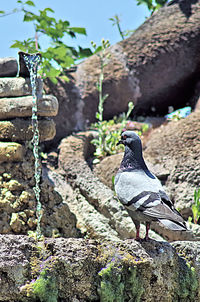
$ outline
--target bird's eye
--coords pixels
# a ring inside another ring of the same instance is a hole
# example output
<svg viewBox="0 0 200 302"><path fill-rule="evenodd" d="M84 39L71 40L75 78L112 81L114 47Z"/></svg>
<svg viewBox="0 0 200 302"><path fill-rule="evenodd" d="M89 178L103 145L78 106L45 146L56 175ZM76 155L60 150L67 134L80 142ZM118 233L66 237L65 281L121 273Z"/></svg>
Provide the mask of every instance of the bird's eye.
<svg viewBox="0 0 200 302"><path fill-rule="evenodd" d="M123 138L124 139L126 140L127 139L127 135L124 135Z"/></svg>

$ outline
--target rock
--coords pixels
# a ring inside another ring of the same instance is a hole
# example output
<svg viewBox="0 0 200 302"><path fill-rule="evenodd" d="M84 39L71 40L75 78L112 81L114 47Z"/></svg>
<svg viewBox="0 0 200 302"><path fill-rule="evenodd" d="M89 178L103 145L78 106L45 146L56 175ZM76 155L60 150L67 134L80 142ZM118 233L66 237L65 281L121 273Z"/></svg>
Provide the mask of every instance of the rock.
<svg viewBox="0 0 200 302"><path fill-rule="evenodd" d="M17 75L18 69L18 64L16 59L11 57L7 57L5 58L0 58L0 77L15 77Z"/></svg>
<svg viewBox="0 0 200 302"><path fill-rule="evenodd" d="M112 189L114 189L113 182L113 176L114 178L120 166L121 161L123 156L123 153L119 153L114 155L105 157L104 159L99 162L101 163L96 164L94 167L94 172L98 177L101 181L103 183L107 186Z"/></svg>
<svg viewBox="0 0 200 302"><path fill-rule="evenodd" d="M31 140L33 136L31 119L21 119L17 118L19 119L14 119L10 121L0 121L0 140L5 141L15 141L13 142L29 141ZM52 119L42 119L44 120L39 120L39 126L40 142L48 140L51 140L55 135L56 130L55 129L55 124Z"/></svg>
<svg viewBox="0 0 200 302"><path fill-rule="evenodd" d="M30 83L30 79L28 78L24 78L20 77L16 78L9 78L3 77L5 78L0 78L0 97L17 97L21 96L32 95L32 89ZM41 97L42 96L43 84L42 80L38 78L37 81L36 87L37 87L36 93Z"/></svg>
<svg viewBox="0 0 200 302"><path fill-rule="evenodd" d="M24 149L22 145L18 143L12 142L0 142L0 162L15 162L22 161L24 154Z"/></svg>
<svg viewBox="0 0 200 302"><path fill-rule="evenodd" d="M195 112L197 110L200 110L200 97L199 97L196 104L195 108Z"/></svg>
<svg viewBox="0 0 200 302"><path fill-rule="evenodd" d="M104 69L104 73L103 94L109 94L104 105L104 118L108 119L123 112L127 111L129 101L133 101L135 106L133 113L136 115L164 115L168 113L168 107L173 106L175 110L184 107L192 96L195 88L200 61L199 56L200 30L200 0L189 0L187 1L182 1L180 6L178 1L173 5L164 7L150 17L128 38L110 47L107 52L110 56ZM75 131L82 130L95 120L98 104L98 93L96 84L99 78L100 68L99 56L93 55L77 66L77 70L69 74L70 82L68 83L61 81L56 85L46 81L46 91L51 94L55 95L58 99L60 108L57 116L55 119L57 130L57 134L55 138L55 142ZM189 7L191 11L191 15L188 18L185 13Z"/></svg>
<svg viewBox="0 0 200 302"><path fill-rule="evenodd" d="M0 120L4 120L13 118L22 117L31 117L32 115L32 109L33 101L32 96L22 96L24 97L6 98L1 98L0 101ZM50 117L56 115L58 111L58 102L56 98L54 96L50 95L45 95L40 99L38 99L38 116Z"/></svg>
<svg viewBox="0 0 200 302"><path fill-rule="evenodd" d="M59 143L60 140L73 132L73 131L84 130L85 121L83 122L82 116L80 112L82 107L83 107L83 103L79 101L80 99L78 89L74 85L74 81L72 78L72 82L68 82L58 79L57 85L54 85L49 79L45 79L44 83L46 83L45 88L45 93L54 95L58 99L59 105L59 109L57 117L53 117L56 124L56 135L54 140L50 143L55 145ZM49 146L48 142L46 146Z"/></svg>
<svg viewBox="0 0 200 302"><path fill-rule="evenodd" d="M95 209L95 207L89 203L86 198L82 195L79 189L74 189L67 183L62 175L58 173L49 171L48 174L49 177L54 184L55 190L62 196L63 200L69 207L71 212L75 214L77 221L77 226L81 231L83 235L87 234L92 238L116 241L120 240L119 239L118 234L109 224L109 219Z"/></svg>
<svg viewBox="0 0 200 302"><path fill-rule="evenodd" d="M37 226L36 207L37 205L34 190L35 182L35 178L34 174L35 170L33 152L26 147L28 146L24 146L24 153L21 162L2 162L0 168L0 233L7 234L11 233L18 234L27 234L28 231L35 231ZM77 220L74 214L70 210L67 204L62 202L63 200L60 194L56 192L52 184L45 174L43 172L40 183L40 198L43 210L43 215L41 221L41 229L44 236L50 236L77 237L80 235L80 231L76 227Z"/></svg>
<svg viewBox="0 0 200 302"><path fill-rule="evenodd" d="M200 243L181 242L173 242L174 249L169 243L161 243L153 241L140 243L132 240L117 242L98 242L91 240L70 238L70 239L59 238L46 240L37 244L33 239L26 236L0 235L0 250L1 254L0 263L1 286L0 301L7 302L35 300L46 301L56 301L60 300L67 301L115 301L116 297L120 301L143 301L147 302L158 301L164 302L169 301L198 302L200 298L199 289L200 278L199 269L199 255Z"/></svg>
<svg viewBox="0 0 200 302"><path fill-rule="evenodd" d="M170 173L165 184L177 208L179 209L186 219L190 216L192 216L191 207L194 201L193 200L194 192L195 188L199 188L200 178L200 161L199 157L200 143L200 111L197 111L185 118L178 121L172 121L167 124L160 127L150 133L144 154L145 158L154 165L158 164L168 171Z"/></svg>

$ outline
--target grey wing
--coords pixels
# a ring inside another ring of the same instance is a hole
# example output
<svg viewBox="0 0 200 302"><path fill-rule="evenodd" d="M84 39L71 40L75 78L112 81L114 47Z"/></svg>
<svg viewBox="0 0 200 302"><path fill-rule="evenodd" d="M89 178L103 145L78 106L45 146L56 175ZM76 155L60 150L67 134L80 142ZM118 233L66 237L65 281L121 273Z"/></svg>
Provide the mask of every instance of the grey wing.
<svg viewBox="0 0 200 302"><path fill-rule="evenodd" d="M157 220L159 221L169 228L173 230L186 230L186 228L184 220L180 214L174 207L172 203L167 195L164 191L159 191L159 194L151 193L149 197L137 210L147 216L153 220ZM130 209L128 210L133 210L131 203L128 208Z"/></svg>
<svg viewBox="0 0 200 302"><path fill-rule="evenodd" d="M119 199L124 205L128 206L132 205L136 209L137 209L144 204L149 206L153 206L161 203L161 199L159 195L159 190L162 190L162 187L160 183L157 178L153 179L153 180L148 177L143 171L139 171L135 172L125 172L117 174L115 181L115 190Z"/></svg>
<svg viewBox="0 0 200 302"><path fill-rule="evenodd" d="M131 212L136 210L149 218L153 220L158 220L168 227L174 230L184 230L186 229L184 220L181 216L175 209L171 201L167 195L163 190L162 186L157 178L151 180L142 170L137 172L124 172L118 174L115 180L115 189L119 199L127 208Z"/></svg>

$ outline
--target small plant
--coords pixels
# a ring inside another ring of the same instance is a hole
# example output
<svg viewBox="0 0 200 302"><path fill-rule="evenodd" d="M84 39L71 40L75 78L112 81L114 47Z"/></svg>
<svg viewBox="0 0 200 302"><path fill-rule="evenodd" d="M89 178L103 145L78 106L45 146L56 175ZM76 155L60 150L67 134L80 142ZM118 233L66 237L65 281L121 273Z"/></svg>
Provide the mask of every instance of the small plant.
<svg viewBox="0 0 200 302"><path fill-rule="evenodd" d="M110 56L110 55L106 53L106 49L111 45L108 40L106 41L102 38L102 43L100 47L97 48L96 44L92 42L92 45L100 60L100 71L99 80L97 84L97 89L99 93L99 98L98 111L96 114L97 122L91 125L91 128L95 129L98 133L98 137L92 140L92 144L96 147L95 153L94 154L96 158L94 159L93 163L98 163L101 159L107 155L116 154L116 145L119 139L122 130L125 126L128 118L133 108L133 104L131 101L128 105L128 112L125 114L123 114L120 129L110 132L110 127L115 123L113 120L109 121L103 121L103 107L104 103L108 96L108 94L103 95L104 66L105 67ZM99 52L100 48L102 50Z"/></svg>
<svg viewBox="0 0 200 302"><path fill-rule="evenodd" d="M194 194L194 204L192 206L193 220L195 224L197 224L199 220L200 216L200 189L195 189Z"/></svg>
<svg viewBox="0 0 200 302"><path fill-rule="evenodd" d="M117 14L115 15L111 18L109 18L110 22L111 20L113 24L112 25L117 27L119 33L122 39L123 40L129 36L135 31L133 30L128 30L122 31L120 23L121 21L118 15Z"/></svg>
<svg viewBox="0 0 200 302"><path fill-rule="evenodd" d="M115 124L114 120L108 121L103 121L103 107L104 103L108 96L108 94L103 95L104 66L105 67L109 58L109 54L106 54L106 50L110 45L108 40L106 41L102 38L102 45L97 48L95 43L92 42L92 45L95 50L95 52L100 59L100 71L99 80L97 84L97 89L99 93L99 98L98 111L96 114L97 122L91 125L91 129L92 128L98 131L98 137L92 140L92 144L96 147L94 154L96 158L95 158L93 162L94 164L99 162L101 158L105 157L107 155L111 155L116 153L116 145L119 139L122 130L125 126L128 118L133 108L133 103L131 102L128 104L129 108L127 114L123 114L121 123L121 127L117 130L110 132L110 127ZM101 50L99 53L99 48Z"/></svg>
<svg viewBox="0 0 200 302"><path fill-rule="evenodd" d="M124 33L121 28L120 24L120 20L118 15L117 14L115 15L111 18L108 19L113 22L113 26L115 26L116 24L119 33L123 41L125 37Z"/></svg>
<svg viewBox="0 0 200 302"><path fill-rule="evenodd" d="M114 118L113 120L107 121L98 122L91 125L92 128L98 131L98 137L97 139L93 139L92 142L95 146L96 150L94 154L96 158L94 159L93 163L97 163L103 158L108 155L112 155L117 153L121 148L122 150L122 146L117 146L117 142L118 142L122 132L126 125L131 112L132 112L133 108L134 107L132 102L129 102L128 106L128 110L126 114L123 114L121 118L119 119ZM115 125L116 125L120 122L121 126L116 129L111 131L111 128Z"/></svg>

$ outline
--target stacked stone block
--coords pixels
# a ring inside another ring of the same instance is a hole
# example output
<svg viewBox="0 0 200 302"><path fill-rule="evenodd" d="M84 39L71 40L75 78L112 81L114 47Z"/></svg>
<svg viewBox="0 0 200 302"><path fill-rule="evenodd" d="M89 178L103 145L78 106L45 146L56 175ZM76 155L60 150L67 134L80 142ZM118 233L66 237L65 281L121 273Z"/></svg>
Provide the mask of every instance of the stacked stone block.
<svg viewBox="0 0 200 302"><path fill-rule="evenodd" d="M0 233L5 233L26 234L30 230L35 231L37 222L35 213L36 211L36 202L33 188L35 184L34 172L35 170L33 153L30 147L30 142L33 136L31 116L32 114L32 92L29 78L17 77L18 69L18 65L16 60L12 58L0 59L0 190ZM63 204L61 196L55 191L53 186L49 183L48 179L44 177L41 181L41 200L44 210L43 217L41 223L42 230L45 236L60 235L66 237L73 236L77 236L77 231L75 227L76 222L74 217L69 210L67 204ZM43 86L41 79L37 79L38 111L40 142L50 140L54 137L56 132L54 121L50 118L57 114L58 110L58 101L53 95L42 95Z"/></svg>

